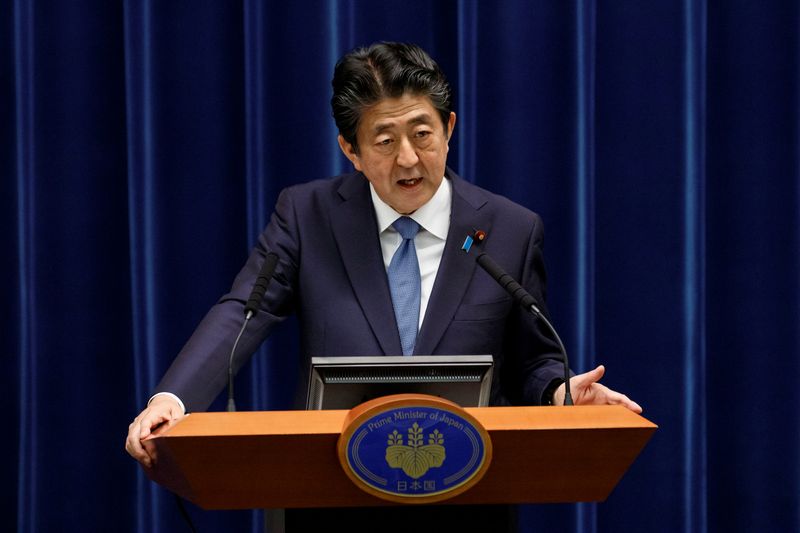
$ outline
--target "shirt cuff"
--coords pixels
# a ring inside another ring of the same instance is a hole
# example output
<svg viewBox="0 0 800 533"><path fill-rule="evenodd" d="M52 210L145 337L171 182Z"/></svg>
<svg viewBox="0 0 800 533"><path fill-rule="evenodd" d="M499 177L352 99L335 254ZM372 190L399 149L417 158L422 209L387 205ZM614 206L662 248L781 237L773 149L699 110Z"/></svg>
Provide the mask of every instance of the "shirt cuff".
<svg viewBox="0 0 800 533"><path fill-rule="evenodd" d="M557 378L552 380L545 390L542 395L541 401L541 405L553 405L554 395L559 386L564 383L564 379Z"/></svg>
<svg viewBox="0 0 800 533"><path fill-rule="evenodd" d="M148 401L148 407L152 401L157 397L162 396L167 396L175 400L179 405L184 414L186 414L185 406L179 397L172 393L168 392L160 392L153 395Z"/></svg>

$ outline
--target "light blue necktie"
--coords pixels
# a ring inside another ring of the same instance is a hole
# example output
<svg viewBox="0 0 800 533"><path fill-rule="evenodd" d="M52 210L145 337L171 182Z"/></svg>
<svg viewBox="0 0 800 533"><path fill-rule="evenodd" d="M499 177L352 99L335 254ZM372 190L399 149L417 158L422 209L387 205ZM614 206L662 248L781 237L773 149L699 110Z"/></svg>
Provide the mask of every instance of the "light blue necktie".
<svg viewBox="0 0 800 533"><path fill-rule="evenodd" d="M414 241L416 235L420 228L419 224L409 217L400 217L392 225L404 239L392 258L388 270L388 275L391 294L402 347L403 355L413 355L418 329L420 305L421 284L419 266Z"/></svg>

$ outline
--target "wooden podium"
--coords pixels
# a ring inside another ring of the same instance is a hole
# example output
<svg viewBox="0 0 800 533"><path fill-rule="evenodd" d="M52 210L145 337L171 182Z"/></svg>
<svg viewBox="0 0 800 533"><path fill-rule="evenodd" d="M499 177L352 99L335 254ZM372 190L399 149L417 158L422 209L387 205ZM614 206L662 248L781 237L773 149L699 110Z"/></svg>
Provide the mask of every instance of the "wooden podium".
<svg viewBox="0 0 800 533"><path fill-rule="evenodd" d="M204 509L339 507L394 505L360 490L347 476L338 462L336 446L348 410L329 411L282 411L191 414L170 427L156 433L146 444L157 455L156 467L145 470L151 479ZM655 431L656 425L621 406L575 406L571 407L493 407L464 409L483 425L491 437L494 457L485 476L469 490L441 503L452 504L547 503L604 501Z"/></svg>

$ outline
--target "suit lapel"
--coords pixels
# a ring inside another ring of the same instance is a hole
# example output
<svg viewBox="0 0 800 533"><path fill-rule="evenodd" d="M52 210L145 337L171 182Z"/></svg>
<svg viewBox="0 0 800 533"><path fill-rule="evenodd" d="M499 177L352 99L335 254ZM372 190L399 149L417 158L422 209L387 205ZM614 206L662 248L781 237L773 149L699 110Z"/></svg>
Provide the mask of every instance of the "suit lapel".
<svg viewBox="0 0 800 533"><path fill-rule="evenodd" d="M332 229L349 279L361 307L385 355L402 355L402 350L383 261L376 221L367 180L359 173L346 177L338 191L343 201L331 210Z"/></svg>
<svg viewBox="0 0 800 533"><path fill-rule="evenodd" d="M463 298L476 267L476 253L474 249L469 255L461 250L465 237L478 229L489 232L489 213L481 208L487 202L487 198L483 192L462 181L459 177L448 171L453 183L453 193L450 225L444 251L415 349L415 354L432 354L452 320Z"/></svg>

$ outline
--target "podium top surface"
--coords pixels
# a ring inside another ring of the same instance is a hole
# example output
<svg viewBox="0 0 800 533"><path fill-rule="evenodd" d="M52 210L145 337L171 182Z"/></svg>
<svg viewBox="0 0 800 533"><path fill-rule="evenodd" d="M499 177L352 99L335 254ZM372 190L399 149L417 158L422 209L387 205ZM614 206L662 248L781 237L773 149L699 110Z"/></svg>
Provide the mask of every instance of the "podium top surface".
<svg viewBox="0 0 800 533"><path fill-rule="evenodd" d="M348 410L330 410L326 411L261 411L228 413L214 412L195 413L188 415L162 435L163 438L202 437L327 434L338 435L342 429ZM607 429L626 428L656 429L657 425L621 406L549 406L545 407L502 407L468 408L464 410L479 420L488 431L521 430Z"/></svg>
<svg viewBox="0 0 800 533"><path fill-rule="evenodd" d="M325 411L288 411L195 413L156 433L146 444L157 456L156 468L145 470L150 478L203 508L219 509L364 506L388 505L384 501L362 491L351 482L338 462L337 444L348 410ZM491 437L493 452L492 462L482 480L467 491L444 503L450 504L547 503L605 500L641 451L658 426L621 406L497 407L464 409L481 423Z"/></svg>

